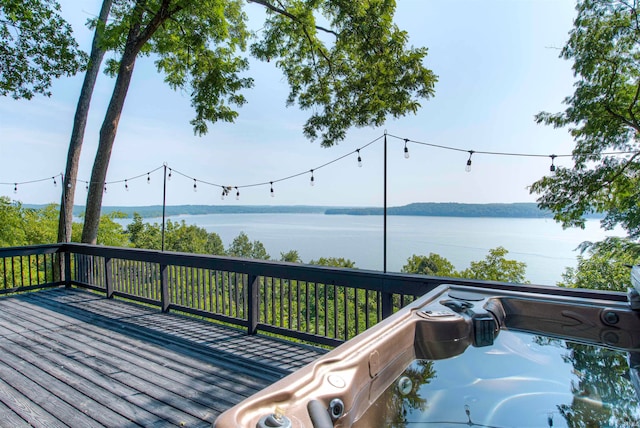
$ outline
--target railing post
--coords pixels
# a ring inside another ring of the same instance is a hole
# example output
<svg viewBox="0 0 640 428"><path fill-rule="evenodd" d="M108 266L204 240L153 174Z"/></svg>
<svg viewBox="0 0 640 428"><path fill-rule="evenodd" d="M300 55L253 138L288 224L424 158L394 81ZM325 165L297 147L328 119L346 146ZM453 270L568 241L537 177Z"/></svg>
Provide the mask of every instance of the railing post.
<svg viewBox="0 0 640 428"><path fill-rule="evenodd" d="M160 286L161 290L161 306L163 312L168 312L170 304L170 299L168 279L168 266L165 264L160 264L160 274L161 282Z"/></svg>
<svg viewBox="0 0 640 428"><path fill-rule="evenodd" d="M248 329L247 333L250 335L253 335L257 333L257 329L259 317L259 277L256 275L248 274L248 314L247 318L248 322Z"/></svg>
<svg viewBox="0 0 640 428"><path fill-rule="evenodd" d="M113 286L112 263L112 258L105 257L105 280L106 298L112 298L114 290L113 291Z"/></svg>
<svg viewBox="0 0 640 428"><path fill-rule="evenodd" d="M71 253L67 251L62 252L60 255L63 259L62 261L64 264L64 279L65 286L66 288L70 288L72 283L71 278Z"/></svg>
<svg viewBox="0 0 640 428"><path fill-rule="evenodd" d="M385 319L392 315L393 311L393 294L387 290L386 282L383 278L383 283L381 295L382 317L382 319Z"/></svg>

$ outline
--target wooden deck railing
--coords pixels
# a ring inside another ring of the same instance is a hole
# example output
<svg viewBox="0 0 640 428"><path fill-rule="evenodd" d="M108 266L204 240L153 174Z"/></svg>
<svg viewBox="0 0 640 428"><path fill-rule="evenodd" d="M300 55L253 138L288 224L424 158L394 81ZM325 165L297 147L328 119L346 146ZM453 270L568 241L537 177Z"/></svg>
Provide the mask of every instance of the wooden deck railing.
<svg viewBox="0 0 640 428"><path fill-rule="evenodd" d="M10 248L0 248L0 294L3 294L65 284L62 280L60 258L60 245L45 245L43 246L30 246Z"/></svg>
<svg viewBox="0 0 640 428"><path fill-rule="evenodd" d="M245 327L249 334L264 331L319 344L338 345L377 323L408 303L443 283L520 290L524 287L557 295L568 294L568 290L554 287L508 284L492 282L389 273L236 258L74 244L49 245L0 249L0 294L25 291L37 288L65 285L82 287L103 292L109 297L118 296L160 307L164 311L179 311ZM583 297L598 298L600 292L583 290Z"/></svg>

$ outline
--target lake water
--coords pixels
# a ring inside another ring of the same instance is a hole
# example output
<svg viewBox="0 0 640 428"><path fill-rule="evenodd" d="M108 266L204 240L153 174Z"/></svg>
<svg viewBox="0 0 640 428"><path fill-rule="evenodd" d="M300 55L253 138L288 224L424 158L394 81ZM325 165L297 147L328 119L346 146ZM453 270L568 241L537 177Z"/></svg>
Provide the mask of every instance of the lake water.
<svg viewBox="0 0 640 428"><path fill-rule="evenodd" d="M534 284L556 285L567 266L576 266L577 246L584 241L598 241L609 235L624 235L621 231L606 232L600 229L598 220L588 220L585 229L564 229L551 219L427 217L409 216L388 216L387 254L387 271L399 271L411 255L436 253L446 258L459 270L469 267L469 262L484 259L490 249L501 245L509 251L507 258L527 263L527 279ZM360 269L383 270L383 217L311 214L213 214L209 215L185 215L169 217L172 221L184 220L188 224L194 224L220 235L226 248L239 233L244 231L250 239L261 241L272 259L279 259L282 252L296 249L304 262L322 257L343 257L353 260ZM161 219L152 218L144 221L161 223Z"/></svg>

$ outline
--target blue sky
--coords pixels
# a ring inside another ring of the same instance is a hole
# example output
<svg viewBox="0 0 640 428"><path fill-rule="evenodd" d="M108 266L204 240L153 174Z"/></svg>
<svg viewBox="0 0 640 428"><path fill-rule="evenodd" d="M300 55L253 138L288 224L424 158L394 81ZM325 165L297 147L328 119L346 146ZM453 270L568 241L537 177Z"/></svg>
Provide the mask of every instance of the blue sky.
<svg viewBox="0 0 640 428"><path fill-rule="evenodd" d="M561 100L572 93L573 76L570 63L557 57L575 17L573 0L398 0L396 23L410 34L410 44L430 48L425 64L439 76L435 97L423 102L418 114L387 122L383 127L352 129L342 143L329 149L304 139L301 129L309 112L284 107L288 87L274 65L253 62L250 73L257 84L246 94L248 101L235 124L213 124L205 137L194 136L189 121L193 115L187 94L171 91L154 69L153 58L139 59L123 113L108 172L108 181L117 181L143 174L143 178L128 181L129 191L121 183L108 186L103 205L153 205L162 203L162 172L151 173L151 183L146 185L146 173L164 164L199 180L234 186L272 181L309 170L357 149L387 133L403 138L467 150L548 154L569 154L574 144L566 131L535 124L533 117L537 112L562 110ZM471 173L464 172L468 154L411 144L409 160L403 157L403 141L389 138L389 206L418 202L457 202L468 203L536 201L526 188L549 171L550 159L474 155ZM64 171L69 137L82 75L55 81L52 98L37 97L29 102L0 98L0 182L10 183L28 181L57 175ZM174 175L167 188L167 204L201 204L381 206L383 198L383 146L380 140L362 151L363 167L358 169L355 154L315 172L315 186L309 186L309 174L274 184L275 198L270 198L269 185L242 189L239 202L234 197L220 200L220 189L202 184L193 192L193 181ZM97 145L98 133L114 80L101 74L95 91L81 159L79 179L88 181ZM92 35L83 23L99 11L100 1L61 0L63 15L73 26L79 43L88 52ZM20 186L14 195L13 185L0 185L0 194L28 203L59 202L60 187L48 181ZM255 29L260 27L261 5L246 4ZM83 186L79 185L75 204L84 205L87 196ZM570 159L556 159L556 165L569 165Z"/></svg>

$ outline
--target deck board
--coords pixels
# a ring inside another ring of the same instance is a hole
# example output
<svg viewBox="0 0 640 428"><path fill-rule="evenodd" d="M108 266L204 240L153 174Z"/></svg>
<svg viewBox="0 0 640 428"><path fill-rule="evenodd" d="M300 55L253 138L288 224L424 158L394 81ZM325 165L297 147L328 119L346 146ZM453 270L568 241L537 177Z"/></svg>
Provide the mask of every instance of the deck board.
<svg viewBox="0 0 640 428"><path fill-rule="evenodd" d="M210 426L219 413L321 355L323 350L263 336L247 336L243 331L176 314L166 314L152 308L112 299L81 290L60 288L0 298L0 426L13 427L27 426L50 427L80 426L87 427L116 426L120 427L149 426Z"/></svg>
<svg viewBox="0 0 640 428"><path fill-rule="evenodd" d="M0 403L0 415L6 415L6 419L2 421L3 424L17 428L25 428L30 426L25 420L20 417L9 408L2 403ZM4 393L2 388L0 385L0 393Z"/></svg>

